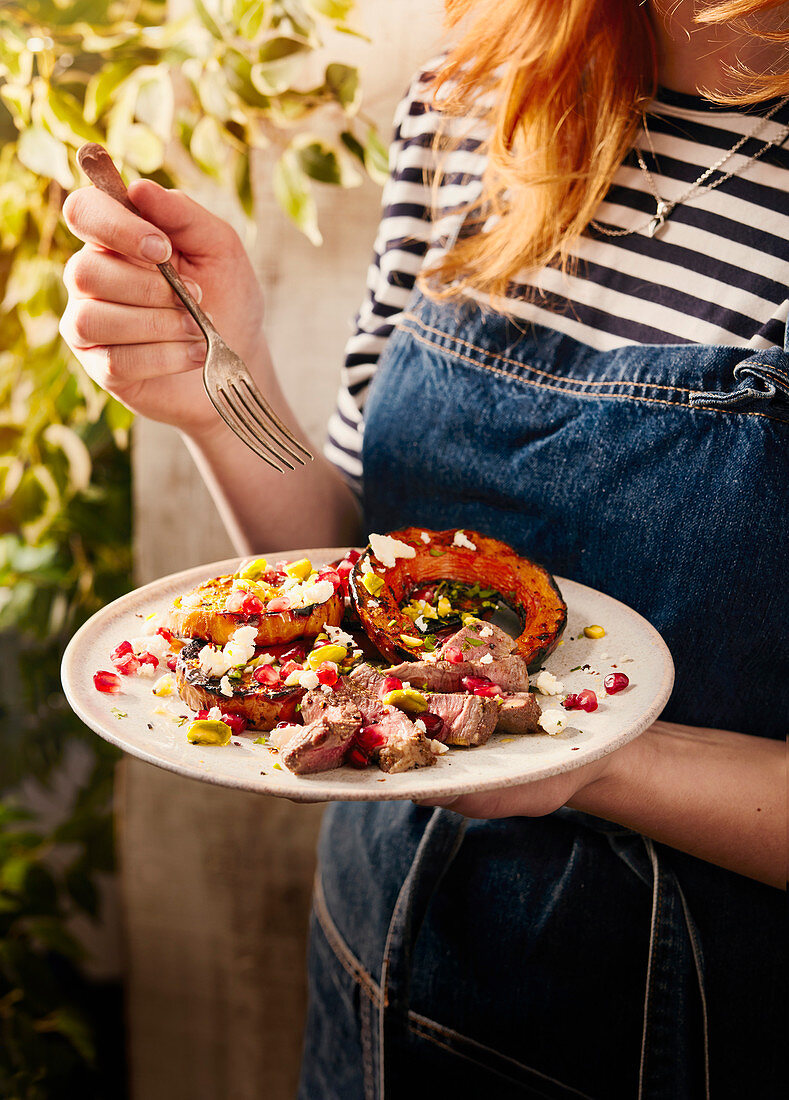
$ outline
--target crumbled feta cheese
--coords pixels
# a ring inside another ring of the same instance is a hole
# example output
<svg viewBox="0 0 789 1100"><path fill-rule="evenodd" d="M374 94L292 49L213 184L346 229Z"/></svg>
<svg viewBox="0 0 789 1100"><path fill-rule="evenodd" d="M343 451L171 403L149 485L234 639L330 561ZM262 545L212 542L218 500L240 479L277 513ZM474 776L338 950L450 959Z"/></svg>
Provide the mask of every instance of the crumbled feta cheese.
<svg viewBox="0 0 789 1100"><path fill-rule="evenodd" d="M202 596L197 590L184 595L175 601L177 605L184 609L190 609L199 607L202 601Z"/></svg>
<svg viewBox="0 0 789 1100"><path fill-rule="evenodd" d="M538 724L548 735L555 735L561 732L567 726L567 717L565 713L557 708L545 711L540 716L538 720Z"/></svg>
<svg viewBox="0 0 789 1100"><path fill-rule="evenodd" d="M298 683L304 688L308 690L318 687L320 681L315 671L308 669L299 673Z"/></svg>
<svg viewBox="0 0 789 1100"><path fill-rule="evenodd" d="M348 646L352 645L353 641L352 635L343 630L340 626L335 626L325 622L322 629L328 636L331 642L335 644Z"/></svg>
<svg viewBox="0 0 789 1100"><path fill-rule="evenodd" d="M223 648L223 654L228 664L228 668L242 666L252 659L255 653L255 646L257 631L255 626L245 626L237 629Z"/></svg>
<svg viewBox="0 0 789 1100"><path fill-rule="evenodd" d="M226 658L224 652L217 649L212 645L206 645L201 650L198 659L198 664L202 672L208 677L212 677L223 676L228 670L231 667Z"/></svg>
<svg viewBox="0 0 789 1100"><path fill-rule="evenodd" d="M256 666L273 664L277 659L272 653L261 653L255 660Z"/></svg>
<svg viewBox="0 0 789 1100"><path fill-rule="evenodd" d="M321 684L321 691L325 694L329 695L332 694L334 689L329 685L325 684Z"/></svg>
<svg viewBox="0 0 789 1100"><path fill-rule="evenodd" d="M169 642L163 636L154 634L146 636L133 638L129 639L133 649L135 656L140 656L145 653L150 653L157 658L160 662L164 662L171 651Z"/></svg>
<svg viewBox="0 0 789 1100"><path fill-rule="evenodd" d="M140 665L135 674L144 678L153 678L156 674L156 669L154 665L146 662Z"/></svg>
<svg viewBox="0 0 789 1100"><path fill-rule="evenodd" d="M491 626L486 624L480 631L479 634L479 638L487 638L493 636L493 630Z"/></svg>
<svg viewBox="0 0 789 1100"><path fill-rule="evenodd" d="M466 536L464 531L460 530L455 532L453 540L453 546L467 548L471 550L476 550L477 548L475 544Z"/></svg>
<svg viewBox="0 0 789 1100"><path fill-rule="evenodd" d="M308 580L289 590L288 595L292 608L306 607L315 604L322 604L329 600L334 593L334 586L330 580L312 581Z"/></svg>
<svg viewBox="0 0 789 1100"><path fill-rule="evenodd" d="M227 697L232 697L233 693L233 689L228 676L224 675L221 679L219 685L219 691Z"/></svg>
<svg viewBox="0 0 789 1100"><path fill-rule="evenodd" d="M290 739L303 730L303 726L293 724L271 730L267 735L267 744L278 749L282 749Z"/></svg>
<svg viewBox="0 0 789 1100"><path fill-rule="evenodd" d="M303 671L302 669L294 669L287 677L284 681L284 686L289 687L299 685L301 676Z"/></svg>
<svg viewBox="0 0 789 1100"><path fill-rule="evenodd" d="M494 659L492 653L487 653L480 657L478 663L485 665L493 663Z"/></svg>
<svg viewBox="0 0 789 1100"><path fill-rule="evenodd" d="M435 739L429 739L429 745L432 753L436 755L442 755L448 752L449 750L448 746L440 741Z"/></svg>
<svg viewBox="0 0 789 1100"><path fill-rule="evenodd" d="M429 534L425 531L420 531L420 537L424 544L430 544L431 540Z"/></svg>
<svg viewBox="0 0 789 1100"><path fill-rule="evenodd" d="M564 690L564 685L554 675L544 669L539 674L535 682L536 690L541 694L547 696L560 695Z"/></svg>
<svg viewBox="0 0 789 1100"><path fill-rule="evenodd" d="M416 554L416 549L399 540L387 535L369 534L369 543L374 556L387 568L393 567L397 558L414 558Z"/></svg>
<svg viewBox="0 0 789 1100"><path fill-rule="evenodd" d="M224 608L225 612L233 614L241 613L244 602L247 596L247 591L240 589L234 587L226 598Z"/></svg>
<svg viewBox="0 0 789 1100"><path fill-rule="evenodd" d="M159 677L152 689L153 694L162 697L170 696L175 694L176 685L175 676L171 671Z"/></svg>
<svg viewBox="0 0 789 1100"><path fill-rule="evenodd" d="M424 615L420 615L415 618L414 623L417 628L422 632L427 632L428 628L426 620Z"/></svg>
<svg viewBox="0 0 789 1100"><path fill-rule="evenodd" d="M414 726L420 733L425 734L426 732L426 726L423 720L418 717L414 722Z"/></svg>
<svg viewBox="0 0 789 1100"><path fill-rule="evenodd" d="M216 706L210 708L207 714L207 718L210 720L215 720L217 721L222 720L222 712L220 708Z"/></svg>

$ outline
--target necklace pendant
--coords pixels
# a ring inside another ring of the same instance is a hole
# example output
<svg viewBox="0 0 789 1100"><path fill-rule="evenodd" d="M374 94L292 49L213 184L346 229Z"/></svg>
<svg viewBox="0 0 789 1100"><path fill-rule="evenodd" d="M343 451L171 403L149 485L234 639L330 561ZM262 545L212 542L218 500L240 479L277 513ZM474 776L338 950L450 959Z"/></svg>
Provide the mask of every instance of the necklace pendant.
<svg viewBox="0 0 789 1100"><path fill-rule="evenodd" d="M649 237L652 238L660 231L673 210L675 204L661 200L656 200L656 211L655 215L650 221L647 229Z"/></svg>

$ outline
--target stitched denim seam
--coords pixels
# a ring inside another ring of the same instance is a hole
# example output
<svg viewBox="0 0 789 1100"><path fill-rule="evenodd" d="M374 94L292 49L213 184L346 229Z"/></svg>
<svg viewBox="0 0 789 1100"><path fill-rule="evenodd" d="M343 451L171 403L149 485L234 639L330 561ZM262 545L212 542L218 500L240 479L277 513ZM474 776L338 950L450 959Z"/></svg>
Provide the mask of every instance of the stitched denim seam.
<svg viewBox="0 0 789 1100"><path fill-rule="evenodd" d="M632 381L598 381L592 380L584 381L568 379L523 363L511 357L492 352L470 342L425 324L419 316L409 312L403 315L403 320L412 320L425 331L444 338L470 350L475 351L493 360L515 366L522 367L526 366L532 372L543 377L577 386L603 386L607 385L622 386L630 385L650 389L662 389L692 394L701 392L678 386ZM444 350L451 351L450 347Z"/></svg>
<svg viewBox="0 0 789 1100"><path fill-rule="evenodd" d="M655 946L659 933L660 911L662 891L662 879L655 849L652 840L647 837L642 837L653 868L653 900L649 948L645 988L644 1013L637 1100L642 1100L644 1086L650 1023L650 1008L655 977L654 956Z"/></svg>
<svg viewBox="0 0 789 1100"><path fill-rule="evenodd" d="M442 1042L440 1036L450 1039L459 1040L482 1051L488 1052L517 1068L545 1082L559 1087L582 1100L593 1100L588 1095L520 1062L501 1052L411 1011L409 1015L409 1029L419 1037L435 1044L453 1054L510 1080L517 1084L523 1083L475 1057L466 1051L460 1050L446 1042Z"/></svg>
<svg viewBox="0 0 789 1100"><path fill-rule="evenodd" d="M676 402L663 399L643 397L621 393L590 393L580 389L574 390L524 378L499 368L481 363L477 360L446 347L421 335L406 326L402 326L403 331L409 332L414 339L428 346L437 348L450 356L466 363L476 369L497 374L522 384L560 393L565 396L590 399L626 400L642 403L649 403L677 407L692 412L762 417L780 423L785 423L785 419L762 412L733 409L713 408L700 405L691 405L687 402ZM688 390L692 394L701 397L705 391ZM634 385L638 383L607 383L605 384ZM594 383L572 383L578 385L596 384Z"/></svg>
<svg viewBox="0 0 789 1100"><path fill-rule="evenodd" d="M375 1007L380 1009L381 999L381 992L378 984L357 959L342 936L329 913L319 874L315 877L313 904L317 919L333 952L345 970L365 991Z"/></svg>

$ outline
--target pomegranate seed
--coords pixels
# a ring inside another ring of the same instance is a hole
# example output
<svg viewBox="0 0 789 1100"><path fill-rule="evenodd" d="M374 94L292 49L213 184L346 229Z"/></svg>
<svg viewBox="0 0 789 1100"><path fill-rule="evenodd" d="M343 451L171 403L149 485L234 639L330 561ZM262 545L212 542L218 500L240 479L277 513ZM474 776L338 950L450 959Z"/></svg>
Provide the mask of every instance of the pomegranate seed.
<svg viewBox="0 0 789 1100"><path fill-rule="evenodd" d="M489 697L502 694L502 690L500 686L486 678L470 676L462 677L462 683L468 692L475 695Z"/></svg>
<svg viewBox="0 0 789 1100"><path fill-rule="evenodd" d="M289 660L282 664L280 670L280 675L283 681L289 677L291 673L297 670L302 671L303 667L302 663L297 662L293 660Z"/></svg>
<svg viewBox="0 0 789 1100"><path fill-rule="evenodd" d="M581 709L577 698L579 698L577 693L569 693L562 702L562 706L567 710L572 710Z"/></svg>
<svg viewBox="0 0 789 1100"><path fill-rule="evenodd" d="M335 663L327 661L321 664L316 671L316 675L320 684L332 687L337 684L339 677L338 669Z"/></svg>
<svg viewBox="0 0 789 1100"><path fill-rule="evenodd" d="M451 647L444 650L441 655L441 659L445 660L451 663L463 663L464 659L463 653L458 649Z"/></svg>
<svg viewBox="0 0 789 1100"><path fill-rule="evenodd" d="M133 653L133 648L131 644L128 640L124 640L114 649L110 655L112 660L122 657L130 653Z"/></svg>
<svg viewBox="0 0 789 1100"><path fill-rule="evenodd" d="M335 570L331 569L320 573L318 576L318 581L330 581L334 587L335 591L342 587L342 576Z"/></svg>
<svg viewBox="0 0 789 1100"><path fill-rule="evenodd" d="M140 662L134 655L132 651L117 659L113 660L116 669L123 675L130 675L138 671L140 666Z"/></svg>
<svg viewBox="0 0 789 1100"><path fill-rule="evenodd" d="M368 764L368 757L362 750L355 746L351 748L351 749L346 758L346 763L355 768L360 769L366 768Z"/></svg>
<svg viewBox="0 0 789 1100"><path fill-rule="evenodd" d="M401 690L403 687L403 682L400 678L393 676L386 676L383 681L381 688L382 694L387 694L392 691L397 690Z"/></svg>
<svg viewBox="0 0 789 1100"><path fill-rule="evenodd" d="M176 671L177 659L176 655L173 654L166 657L166 664L169 671Z"/></svg>
<svg viewBox="0 0 789 1100"><path fill-rule="evenodd" d="M617 672L609 675L604 679L604 686L607 694L615 694L623 690L629 686L629 678L625 674Z"/></svg>
<svg viewBox="0 0 789 1100"><path fill-rule="evenodd" d="M272 686L280 683L280 673L269 665L262 665L255 668L253 672L253 678L259 685Z"/></svg>
<svg viewBox="0 0 789 1100"><path fill-rule="evenodd" d="M222 712L221 719L225 724L229 726L233 734L242 734L247 727L247 721L244 716Z"/></svg>
<svg viewBox="0 0 789 1100"><path fill-rule="evenodd" d="M208 718L208 713L209 713L207 709L202 709L197 712L197 720L204 720Z"/></svg>
<svg viewBox="0 0 789 1100"><path fill-rule="evenodd" d="M290 610L290 603L289 598L282 596L269 600L266 606L267 613L280 613Z"/></svg>
<svg viewBox="0 0 789 1100"><path fill-rule="evenodd" d="M432 738L440 739L444 728L444 721L438 714L427 711L418 715L418 720L422 721L425 726L426 735Z"/></svg>
<svg viewBox="0 0 789 1100"><path fill-rule="evenodd" d="M343 561L348 561L353 565L359 560L361 556L361 552L354 549L350 549L346 554Z"/></svg>
<svg viewBox="0 0 789 1100"><path fill-rule="evenodd" d="M259 615L263 610L263 603L258 597L253 594L248 594L244 599L241 606L241 611L243 615L248 616Z"/></svg>
<svg viewBox="0 0 789 1100"><path fill-rule="evenodd" d="M263 574L262 580L266 583L272 586L278 587L284 583L288 578L286 573L278 570L270 570Z"/></svg>
<svg viewBox="0 0 789 1100"><path fill-rule="evenodd" d="M281 663L285 663L289 661L296 662L301 665L306 660L306 650L303 644L296 644L282 650L279 655L279 659Z"/></svg>
<svg viewBox="0 0 789 1100"><path fill-rule="evenodd" d="M364 753L368 754L378 747L384 744L386 740L385 736L377 725L373 724L363 727L355 736L355 740L356 744Z"/></svg>
<svg viewBox="0 0 789 1100"><path fill-rule="evenodd" d="M161 627L157 629L156 633L164 638L168 643L172 643L174 636L172 632L164 627Z"/></svg>
<svg viewBox="0 0 789 1100"><path fill-rule="evenodd" d="M590 713L597 709L598 705L598 701L595 692L590 689L586 689L578 694L578 707L583 710Z"/></svg>
<svg viewBox="0 0 789 1100"><path fill-rule="evenodd" d="M151 664L155 669L159 664L159 659L153 654L149 652L145 652L137 658L140 665Z"/></svg>
<svg viewBox="0 0 789 1100"><path fill-rule="evenodd" d="M113 694L120 693L122 689L120 679L118 675L107 671L101 670L94 673L93 680L95 688L100 692Z"/></svg>

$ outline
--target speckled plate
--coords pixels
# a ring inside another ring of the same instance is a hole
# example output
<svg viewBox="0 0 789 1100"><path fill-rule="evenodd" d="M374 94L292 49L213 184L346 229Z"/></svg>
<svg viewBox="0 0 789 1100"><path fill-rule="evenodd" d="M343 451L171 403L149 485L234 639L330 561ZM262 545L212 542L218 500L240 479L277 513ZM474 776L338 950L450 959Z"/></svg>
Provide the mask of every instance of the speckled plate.
<svg viewBox="0 0 789 1100"><path fill-rule="evenodd" d="M239 559L231 559L165 577L120 598L93 616L72 639L63 658L62 680L69 703L82 720L100 736L142 760L197 780L300 800L384 800L435 797L498 788L543 778L598 759L639 735L657 718L669 697L673 682L673 661L660 635L644 618L625 605L578 582L556 578L568 607L568 624L560 645L544 666L562 682L567 693L592 687L601 702L596 712L570 711L568 728L556 735L497 735L482 747L450 750L433 767L388 775L373 766L361 771L347 767L308 776L295 776L279 764L276 752L254 742L257 732L233 737L225 747L196 746L187 742L184 718L193 715L179 699L163 700L151 694L151 679L123 677L123 694L103 694L94 689L93 673L100 669L112 669L109 655L122 639L144 634L146 617L166 610L175 596L212 577L235 571ZM289 550L268 557L272 560L310 557L313 562L328 562L342 556L344 550ZM602 680L613 669L628 675L630 686L618 695L606 696ZM583 636L583 627L592 624L603 625L607 634L596 641ZM558 707L558 699L537 695L543 709Z"/></svg>

